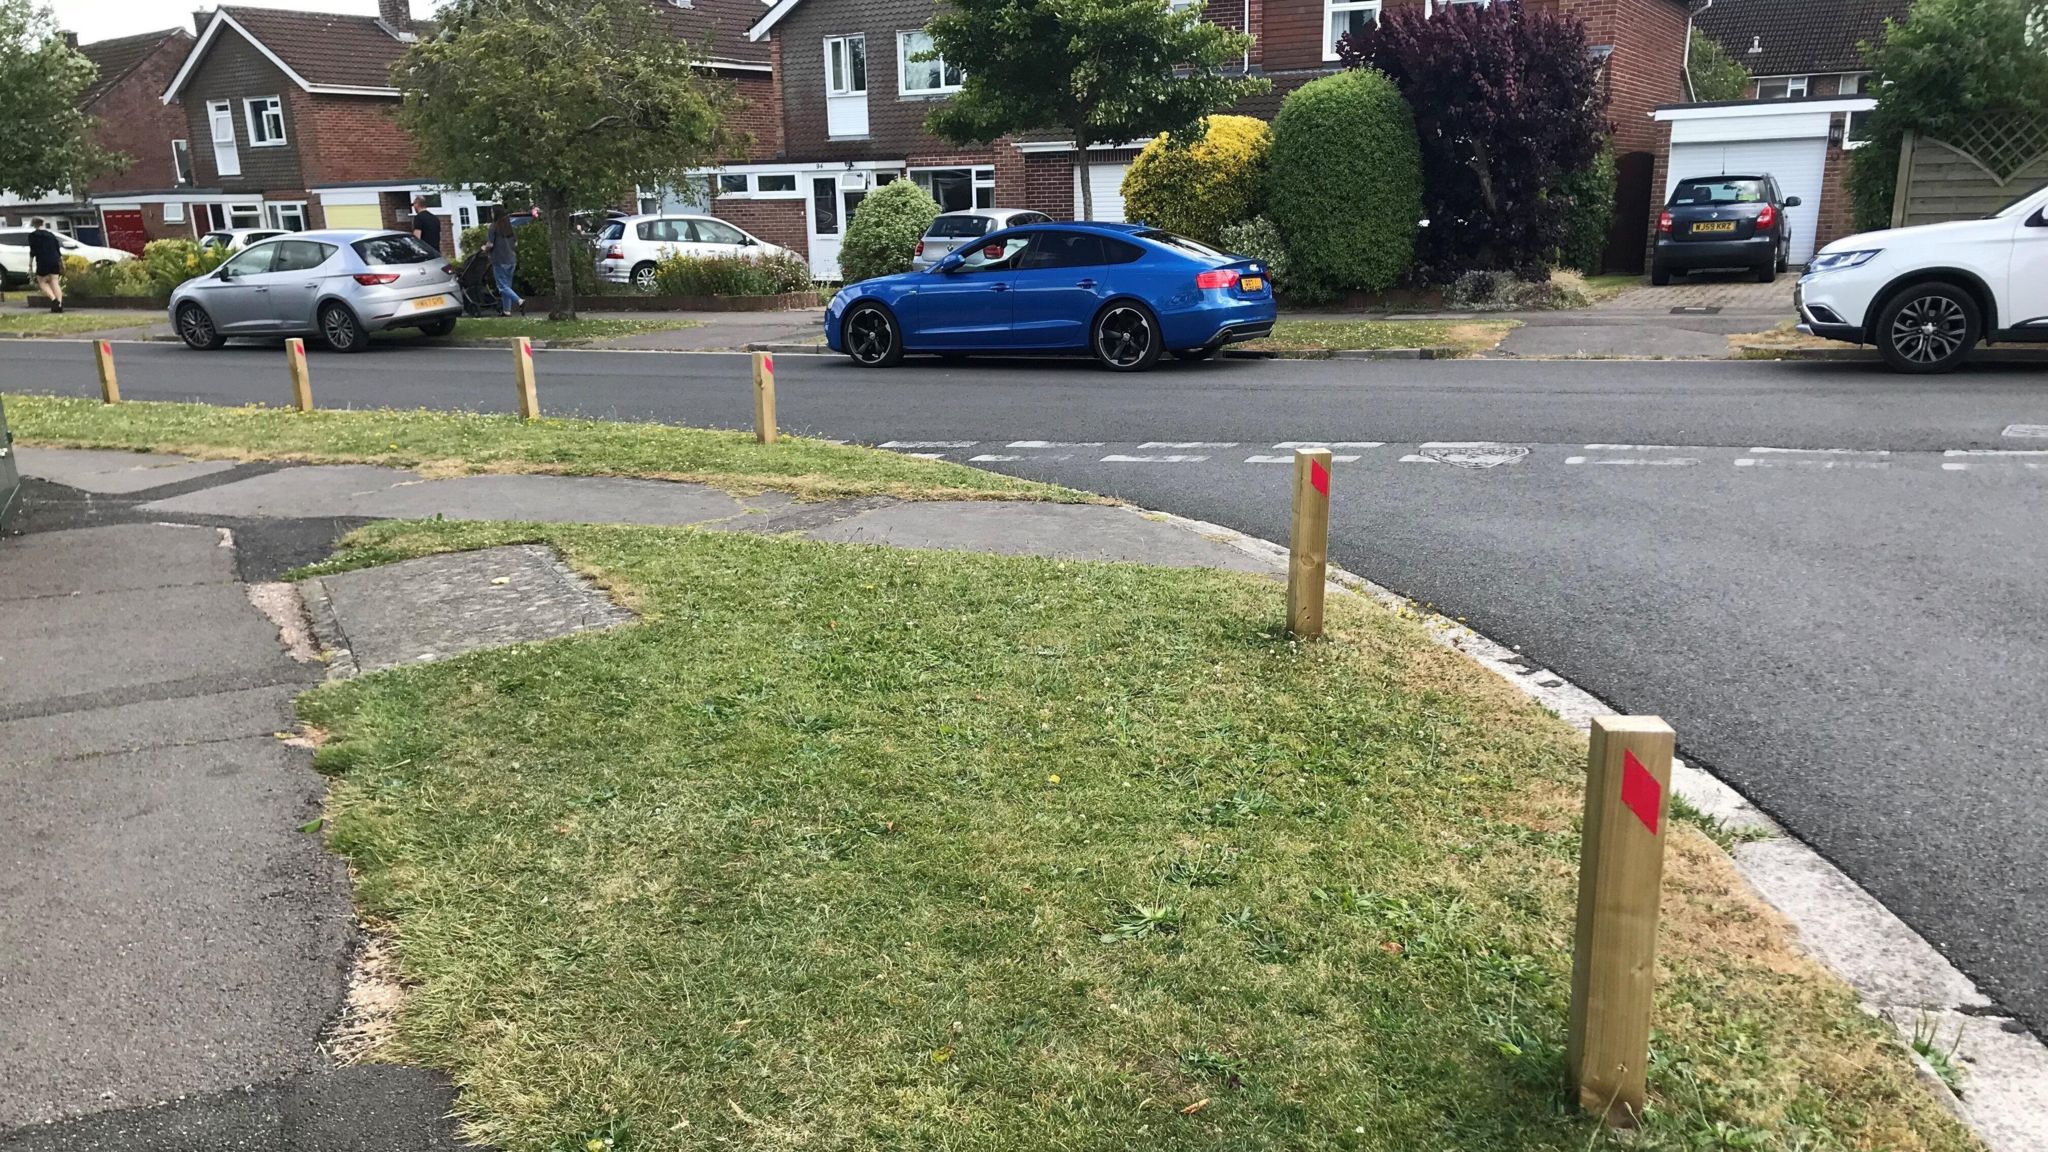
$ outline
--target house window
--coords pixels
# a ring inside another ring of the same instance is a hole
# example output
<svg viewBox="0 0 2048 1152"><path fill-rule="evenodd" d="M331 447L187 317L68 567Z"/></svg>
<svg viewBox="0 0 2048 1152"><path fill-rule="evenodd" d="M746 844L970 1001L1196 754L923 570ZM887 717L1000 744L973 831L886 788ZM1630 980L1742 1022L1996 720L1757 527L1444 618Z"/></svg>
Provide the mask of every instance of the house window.
<svg viewBox="0 0 2048 1152"><path fill-rule="evenodd" d="M933 197L943 212L993 207L994 171L992 167L978 168L950 168L910 169L909 178Z"/></svg>
<svg viewBox="0 0 2048 1152"><path fill-rule="evenodd" d="M266 210L269 227L285 231L306 231L306 206L304 202L273 202L266 205Z"/></svg>
<svg viewBox="0 0 2048 1152"><path fill-rule="evenodd" d="M749 177L745 174L719 174L718 179L718 186L720 194L745 194L749 189Z"/></svg>
<svg viewBox="0 0 2048 1152"><path fill-rule="evenodd" d="M866 94L867 86L864 36L831 37L825 40L826 64L826 90L829 97L861 96Z"/></svg>
<svg viewBox="0 0 2048 1152"><path fill-rule="evenodd" d="M1760 79L1757 83L1757 98L1767 100L1804 98L1808 91L1808 76L1787 76Z"/></svg>
<svg viewBox="0 0 2048 1152"><path fill-rule="evenodd" d="M183 223L185 219L185 205L180 202L166 202L163 207L163 221L168 224L173 223Z"/></svg>
<svg viewBox="0 0 2048 1152"><path fill-rule="evenodd" d="M1324 0L1324 20L1325 34L1323 48L1323 59L1330 62L1339 59L1337 45L1345 35L1362 35L1376 24L1381 8L1381 0Z"/></svg>
<svg viewBox="0 0 2048 1152"><path fill-rule="evenodd" d="M193 179L190 152L188 140L178 139L171 142L172 155L174 166L174 182L176 186L191 186Z"/></svg>
<svg viewBox="0 0 2048 1152"><path fill-rule="evenodd" d="M225 100L207 102L208 118L217 176L228 177L241 175L230 101Z"/></svg>
<svg viewBox="0 0 2048 1152"><path fill-rule="evenodd" d="M930 34L920 31L898 33L899 90L902 95L928 95L954 92L960 90L965 74L956 66L948 64L941 56L922 61L912 59L931 53L933 46Z"/></svg>
<svg viewBox="0 0 2048 1152"><path fill-rule="evenodd" d="M262 205L258 203L245 203L228 205L226 227L234 229L250 229L263 227Z"/></svg>
<svg viewBox="0 0 2048 1152"><path fill-rule="evenodd" d="M770 174L763 173L755 177L755 188L758 193L793 193L797 191L796 175L792 173Z"/></svg>
<svg viewBox="0 0 2048 1152"><path fill-rule="evenodd" d="M1841 76L1838 90L1840 95L1847 96L1863 94L1870 73L1849 73Z"/></svg>
<svg viewBox="0 0 2048 1152"><path fill-rule="evenodd" d="M283 109L281 98L273 97L250 99L244 101L249 137L252 147L276 147L286 144Z"/></svg>

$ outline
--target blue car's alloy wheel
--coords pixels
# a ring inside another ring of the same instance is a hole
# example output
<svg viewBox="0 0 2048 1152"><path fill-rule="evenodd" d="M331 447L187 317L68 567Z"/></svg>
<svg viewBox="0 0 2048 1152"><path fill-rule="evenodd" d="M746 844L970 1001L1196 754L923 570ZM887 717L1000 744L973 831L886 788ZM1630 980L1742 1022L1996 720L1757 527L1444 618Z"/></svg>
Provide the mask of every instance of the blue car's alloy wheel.
<svg viewBox="0 0 2048 1152"><path fill-rule="evenodd" d="M1148 369L1158 358L1160 351L1158 331L1151 315L1143 306L1132 303L1117 303L1105 310L1096 321L1093 338L1093 351L1100 362L1113 370L1130 371Z"/></svg>
<svg viewBox="0 0 2048 1152"><path fill-rule="evenodd" d="M890 366L900 360L901 348L894 321L886 311L875 305L860 305L846 317L843 341L846 351L860 365L870 367Z"/></svg>

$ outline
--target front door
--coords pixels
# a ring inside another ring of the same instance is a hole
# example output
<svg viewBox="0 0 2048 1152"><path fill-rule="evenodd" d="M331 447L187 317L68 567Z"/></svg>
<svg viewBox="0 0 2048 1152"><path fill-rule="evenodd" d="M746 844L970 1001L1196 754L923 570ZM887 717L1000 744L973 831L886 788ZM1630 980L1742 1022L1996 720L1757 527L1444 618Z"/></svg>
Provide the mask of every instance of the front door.
<svg viewBox="0 0 2048 1152"><path fill-rule="evenodd" d="M807 231L813 278L824 281L840 281L839 256L845 228L865 194L865 189L846 187L845 173L824 173L810 176L810 211ZM864 184L868 174L860 173L856 178Z"/></svg>

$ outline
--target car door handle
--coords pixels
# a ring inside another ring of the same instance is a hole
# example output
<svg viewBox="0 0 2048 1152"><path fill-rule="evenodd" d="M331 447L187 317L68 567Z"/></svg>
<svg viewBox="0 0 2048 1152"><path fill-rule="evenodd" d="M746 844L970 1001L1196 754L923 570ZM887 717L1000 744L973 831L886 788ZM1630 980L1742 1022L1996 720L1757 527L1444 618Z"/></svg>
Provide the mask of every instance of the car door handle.
<svg viewBox="0 0 2048 1152"><path fill-rule="evenodd" d="M996 292L1007 292L1009 289L1009 284L999 282L991 285L990 290Z"/></svg>
<svg viewBox="0 0 2048 1152"><path fill-rule="evenodd" d="M1077 281L1076 286L1082 289L1092 289L1096 287L1096 281L1091 278L1085 278Z"/></svg>

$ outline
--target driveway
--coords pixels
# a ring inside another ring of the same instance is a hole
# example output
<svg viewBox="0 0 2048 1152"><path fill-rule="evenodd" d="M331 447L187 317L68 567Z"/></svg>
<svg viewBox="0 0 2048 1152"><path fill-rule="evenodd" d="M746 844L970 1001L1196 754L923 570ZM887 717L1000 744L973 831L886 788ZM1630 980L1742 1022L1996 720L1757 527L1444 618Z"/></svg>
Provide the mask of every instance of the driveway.
<svg viewBox="0 0 2048 1152"><path fill-rule="evenodd" d="M1585 311L1598 315L1672 314L1677 309L1698 310L1713 309L1721 313L1770 313L1785 317L1792 315L1792 294L1799 274L1790 272L1777 276L1771 284L1759 284L1748 273L1710 272L1676 278L1670 286L1641 286L1624 292Z"/></svg>
<svg viewBox="0 0 2048 1152"><path fill-rule="evenodd" d="M1760 284L1742 273L1701 273L1664 287L1642 285L1586 309L1542 315L1523 315L1523 325L1505 338L1495 354L1508 357L1561 358L1726 359L1732 354L1728 336L1767 330L1794 316L1791 300L1796 274L1779 275L1771 284Z"/></svg>

